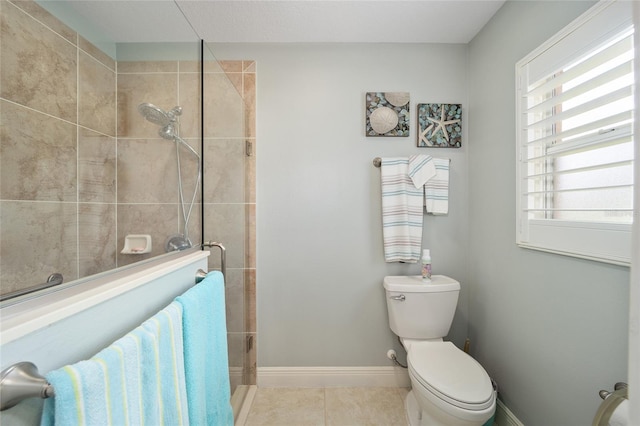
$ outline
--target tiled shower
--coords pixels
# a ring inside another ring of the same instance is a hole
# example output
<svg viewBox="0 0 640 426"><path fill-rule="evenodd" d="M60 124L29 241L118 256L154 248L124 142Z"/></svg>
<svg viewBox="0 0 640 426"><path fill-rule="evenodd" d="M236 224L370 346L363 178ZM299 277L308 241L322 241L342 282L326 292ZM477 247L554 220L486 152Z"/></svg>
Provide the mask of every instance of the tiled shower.
<svg viewBox="0 0 640 426"><path fill-rule="evenodd" d="M256 64L252 61L217 61L205 46L203 106L201 100L199 42L190 43L177 60L115 60L31 0L0 0L1 29L0 102L0 284L3 293L42 282L53 272L63 273L66 282L163 254L166 237L181 232L181 208L179 200L175 144L158 136L158 126L145 121L135 108L146 101L167 110L179 104L183 108L179 135L199 153L202 129L204 145L203 199L199 190L188 227L192 242L201 243L200 229L204 226L204 240L221 242L227 248L227 322L232 392L240 384L255 384L255 288L256 284L255 227L255 112ZM153 251L145 255L120 254L127 234L151 234ZM196 158L181 152L182 176L186 202L190 201L197 173ZM210 269L220 269L219 252L213 247L209 262ZM34 277L35 282L25 282L24 277ZM205 116L201 123L201 105Z"/></svg>

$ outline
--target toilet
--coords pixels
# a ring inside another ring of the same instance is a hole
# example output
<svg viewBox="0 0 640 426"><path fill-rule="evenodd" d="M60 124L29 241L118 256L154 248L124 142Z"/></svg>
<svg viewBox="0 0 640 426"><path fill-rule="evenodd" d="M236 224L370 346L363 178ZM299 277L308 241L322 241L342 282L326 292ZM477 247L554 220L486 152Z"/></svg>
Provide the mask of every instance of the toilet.
<svg viewBox="0 0 640 426"><path fill-rule="evenodd" d="M413 426L483 426L493 417L496 406L496 393L489 375L477 361L451 343L443 340L448 333L454 317L460 290L460 282L444 275L433 275L430 282L424 283L421 276L386 276L383 285L385 290L390 328L400 339L407 352L408 371L412 388L405 399L405 407L409 424Z"/></svg>

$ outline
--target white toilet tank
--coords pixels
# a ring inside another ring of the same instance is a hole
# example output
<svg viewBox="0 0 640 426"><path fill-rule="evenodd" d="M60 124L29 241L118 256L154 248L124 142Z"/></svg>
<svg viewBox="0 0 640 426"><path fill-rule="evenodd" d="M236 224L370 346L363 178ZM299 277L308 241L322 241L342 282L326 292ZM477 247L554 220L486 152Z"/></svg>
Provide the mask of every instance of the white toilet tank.
<svg viewBox="0 0 640 426"><path fill-rule="evenodd" d="M421 276L385 276L383 283L385 289L390 329L399 337L410 339L435 339L445 337L449 331L455 314L460 288L460 283L454 279L441 275L433 275L430 282L424 283Z"/></svg>

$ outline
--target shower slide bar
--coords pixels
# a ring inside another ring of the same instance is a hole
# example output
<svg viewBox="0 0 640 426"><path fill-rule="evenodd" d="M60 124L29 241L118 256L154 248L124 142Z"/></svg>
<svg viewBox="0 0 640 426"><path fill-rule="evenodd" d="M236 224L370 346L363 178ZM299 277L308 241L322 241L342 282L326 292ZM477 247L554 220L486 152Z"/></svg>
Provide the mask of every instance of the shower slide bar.
<svg viewBox="0 0 640 426"><path fill-rule="evenodd" d="M30 362L19 362L8 367L0 373L0 411L8 409L16 405L25 399L29 398L38 397L44 399L54 397L55 393L54 389L39 372L37 366ZM207 272L199 268L195 276L195 283L198 284L205 278ZM216 246L220 246L224 254L224 247L215 242Z"/></svg>

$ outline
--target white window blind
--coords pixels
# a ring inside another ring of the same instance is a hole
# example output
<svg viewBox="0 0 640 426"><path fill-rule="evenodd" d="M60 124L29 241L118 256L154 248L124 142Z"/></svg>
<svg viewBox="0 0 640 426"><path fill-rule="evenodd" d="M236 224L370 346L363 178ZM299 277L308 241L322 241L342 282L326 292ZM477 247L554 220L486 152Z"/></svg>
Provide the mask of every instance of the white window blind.
<svg viewBox="0 0 640 426"><path fill-rule="evenodd" d="M516 101L518 174L517 241L520 246L622 264L629 264L631 225L633 218L633 81L633 31L630 1L599 3L516 65L517 97Z"/></svg>

